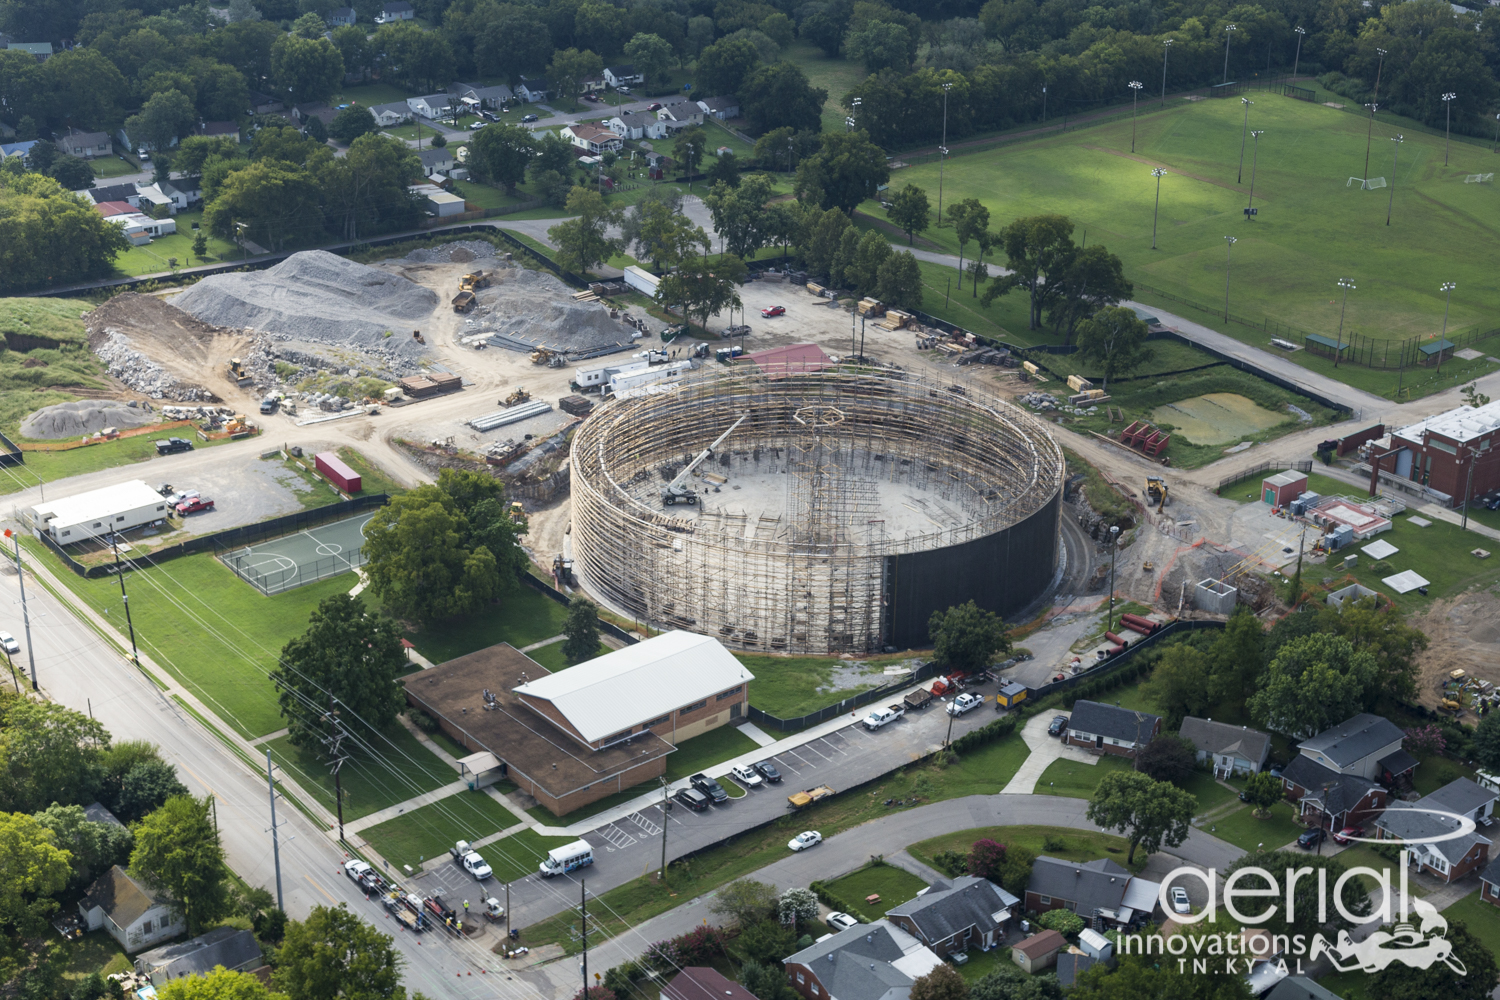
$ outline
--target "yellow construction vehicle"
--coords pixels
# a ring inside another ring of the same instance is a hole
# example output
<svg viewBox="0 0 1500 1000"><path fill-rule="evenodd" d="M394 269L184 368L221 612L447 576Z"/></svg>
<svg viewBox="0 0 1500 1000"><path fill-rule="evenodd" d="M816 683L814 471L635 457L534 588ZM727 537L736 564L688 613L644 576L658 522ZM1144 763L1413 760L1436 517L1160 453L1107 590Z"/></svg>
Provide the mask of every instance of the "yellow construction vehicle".
<svg viewBox="0 0 1500 1000"><path fill-rule="evenodd" d="M500 401L500 405L509 408L522 403L529 402L532 398L530 392L524 388L516 388L510 395Z"/></svg>
<svg viewBox="0 0 1500 1000"><path fill-rule="evenodd" d="M1462 706L1458 701L1448 698L1444 698L1441 703L1441 708L1446 711L1453 712L1461 710Z"/></svg>
<svg viewBox="0 0 1500 1000"><path fill-rule="evenodd" d="M464 274L459 283L460 291L467 291L472 292L491 285L491 276L483 271Z"/></svg>
<svg viewBox="0 0 1500 1000"><path fill-rule="evenodd" d="M1157 511L1160 512L1169 501L1169 489L1164 479L1157 476L1146 476L1145 487L1149 501L1156 504Z"/></svg>
<svg viewBox="0 0 1500 1000"><path fill-rule="evenodd" d="M242 387L250 385L254 379L245 371L242 360L238 358L230 358L228 364L227 378L238 386Z"/></svg>
<svg viewBox="0 0 1500 1000"><path fill-rule="evenodd" d="M461 290L451 301L454 312L459 314L470 312L475 307L477 300L473 292L468 290Z"/></svg>
<svg viewBox="0 0 1500 1000"><path fill-rule="evenodd" d="M250 428L245 414L234 414L226 423L224 428L227 433L232 435L248 431Z"/></svg>
<svg viewBox="0 0 1500 1000"><path fill-rule="evenodd" d="M550 359L555 356L556 353L544 348L536 348L530 355L530 359L533 364L540 365L549 363Z"/></svg>
<svg viewBox="0 0 1500 1000"><path fill-rule="evenodd" d="M526 524L527 519L523 504L519 501L512 501L509 507L509 516L514 523L522 525Z"/></svg>

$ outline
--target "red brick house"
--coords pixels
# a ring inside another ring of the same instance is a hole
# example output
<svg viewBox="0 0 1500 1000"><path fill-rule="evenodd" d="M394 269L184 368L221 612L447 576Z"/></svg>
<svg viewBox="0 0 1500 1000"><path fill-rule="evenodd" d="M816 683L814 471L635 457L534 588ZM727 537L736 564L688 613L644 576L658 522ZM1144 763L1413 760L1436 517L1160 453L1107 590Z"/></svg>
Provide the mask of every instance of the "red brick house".
<svg viewBox="0 0 1500 1000"><path fill-rule="evenodd" d="M1499 794L1461 777L1414 803L1399 803L1386 810L1376 822L1376 836L1381 840L1396 839L1405 840L1413 866L1447 883L1456 881L1488 865L1491 840L1476 829L1456 838L1450 835L1464 826L1456 816L1477 822L1488 822Z"/></svg>
<svg viewBox="0 0 1500 1000"><path fill-rule="evenodd" d="M1491 862L1481 873L1480 877L1481 885L1480 899L1500 907L1500 857Z"/></svg>
<svg viewBox="0 0 1500 1000"><path fill-rule="evenodd" d="M1390 789L1407 780L1418 762L1402 748L1405 733L1386 718L1362 712L1299 744L1299 754L1281 773L1288 800L1298 803L1301 822L1321 826L1336 832L1347 825L1365 825L1386 808Z"/></svg>
<svg viewBox="0 0 1500 1000"><path fill-rule="evenodd" d="M1096 702L1080 700L1074 704L1067 732L1067 741L1073 745L1131 758L1161 731L1162 721L1160 717L1149 713L1121 708Z"/></svg>

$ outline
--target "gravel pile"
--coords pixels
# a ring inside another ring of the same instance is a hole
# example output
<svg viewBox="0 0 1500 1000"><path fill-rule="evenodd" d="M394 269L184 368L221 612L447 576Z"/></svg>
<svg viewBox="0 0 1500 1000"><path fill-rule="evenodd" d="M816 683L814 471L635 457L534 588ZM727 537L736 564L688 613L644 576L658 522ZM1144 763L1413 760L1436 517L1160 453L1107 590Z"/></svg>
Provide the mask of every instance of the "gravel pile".
<svg viewBox="0 0 1500 1000"><path fill-rule="evenodd" d="M538 347L574 354L629 348L637 331L619 320L610 318L608 305L600 302L579 303L572 299L573 289L549 273L518 268L497 273L494 285L478 292L479 305L464 329L464 335L489 334L490 344L514 350L528 352Z"/></svg>
<svg viewBox="0 0 1500 1000"><path fill-rule="evenodd" d="M110 427L121 428L133 428L153 422L155 415L145 408L131 403L107 400L77 400L49 406L29 414L20 424L20 432L23 437L40 440L55 440L81 437Z"/></svg>
<svg viewBox="0 0 1500 1000"><path fill-rule="evenodd" d="M473 241L457 241L429 249L425 248L414 250L405 256L405 260L417 263L466 263L485 258L490 258L496 255L495 246L485 241L471 240Z"/></svg>
<svg viewBox="0 0 1500 1000"><path fill-rule="evenodd" d="M181 401L218 401L216 395L200 386L183 382L143 353L135 349L129 337L115 328L106 328L94 344L94 352L106 363L108 373L126 385L155 399L169 399ZM61 434L57 437L67 437L72 435Z"/></svg>

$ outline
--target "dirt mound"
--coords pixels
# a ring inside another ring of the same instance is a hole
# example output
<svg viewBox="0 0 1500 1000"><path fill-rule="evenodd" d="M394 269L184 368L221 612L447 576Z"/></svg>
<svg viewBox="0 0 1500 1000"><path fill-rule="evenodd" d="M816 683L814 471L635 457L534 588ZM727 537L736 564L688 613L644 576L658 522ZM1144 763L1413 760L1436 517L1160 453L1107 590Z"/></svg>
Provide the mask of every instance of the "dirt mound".
<svg viewBox="0 0 1500 1000"><path fill-rule="evenodd" d="M251 357L255 351L254 337L243 332L211 326L154 296L126 293L113 297L84 316L90 348L107 363L109 374L130 387L153 398L195 402L217 402L221 398L208 386L222 383L222 366L229 357Z"/></svg>
<svg viewBox="0 0 1500 1000"><path fill-rule="evenodd" d="M411 251L404 259L416 263L467 263L486 258L494 257L496 253L494 246L486 242L477 240L467 241L454 242L431 248L423 248Z"/></svg>
<svg viewBox="0 0 1500 1000"><path fill-rule="evenodd" d="M494 284L478 293L479 306L464 332L476 335L488 333L492 345L519 351L530 351L537 347L576 354L631 347L635 330L609 315L609 309L599 302L579 303L572 299L574 290L549 273L516 268L497 272Z"/></svg>
<svg viewBox="0 0 1500 1000"><path fill-rule="evenodd" d="M1409 623L1424 632L1429 638L1429 647L1418 656L1417 694L1419 703L1430 708L1438 708L1442 684L1454 669L1461 668L1480 679L1500 683L1500 607L1500 598L1493 591L1475 589L1448 599L1436 600L1422 615L1411 618ZM1472 713L1466 713L1466 720L1473 721Z"/></svg>
<svg viewBox="0 0 1500 1000"><path fill-rule="evenodd" d="M49 406L33 412L23 419L20 425L20 432L23 437L40 440L55 440L79 437L99 431L107 427L132 428L152 422L155 418L154 414L142 407L112 400L77 400Z"/></svg>

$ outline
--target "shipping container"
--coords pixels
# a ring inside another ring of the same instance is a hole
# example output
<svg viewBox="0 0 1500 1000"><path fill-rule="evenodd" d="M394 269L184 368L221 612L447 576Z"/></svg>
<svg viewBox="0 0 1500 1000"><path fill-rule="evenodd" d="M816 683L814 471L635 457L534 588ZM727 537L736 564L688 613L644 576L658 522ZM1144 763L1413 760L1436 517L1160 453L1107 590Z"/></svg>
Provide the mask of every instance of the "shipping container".
<svg viewBox="0 0 1500 1000"><path fill-rule="evenodd" d="M326 452L315 455L315 469L341 490L351 494L361 492L362 488L361 476L340 459L333 452Z"/></svg>

